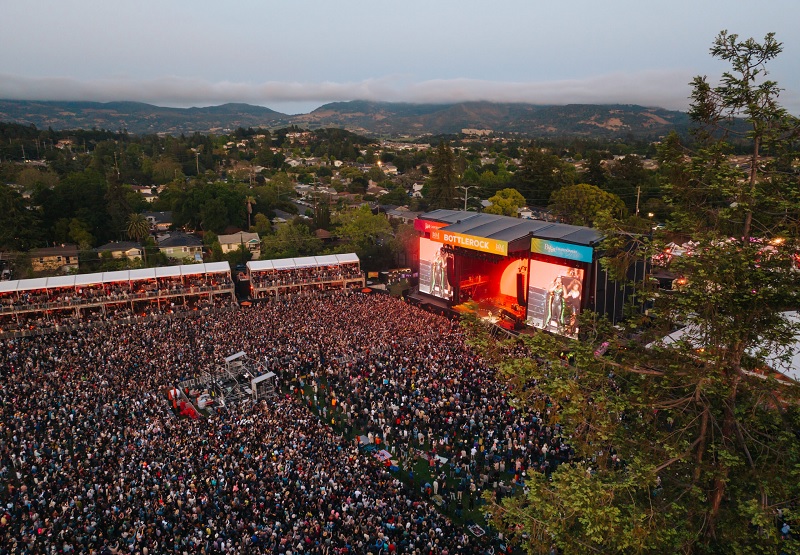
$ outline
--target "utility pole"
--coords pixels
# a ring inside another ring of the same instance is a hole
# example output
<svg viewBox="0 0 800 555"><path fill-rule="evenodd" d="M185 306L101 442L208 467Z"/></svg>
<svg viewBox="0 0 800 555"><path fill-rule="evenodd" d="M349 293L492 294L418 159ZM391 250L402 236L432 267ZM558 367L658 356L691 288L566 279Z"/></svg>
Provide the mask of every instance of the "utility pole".
<svg viewBox="0 0 800 555"><path fill-rule="evenodd" d="M637 186L637 192L636 205L636 209L635 213L637 217L639 214L639 209L640 191L641 187L639 186Z"/></svg>
<svg viewBox="0 0 800 555"><path fill-rule="evenodd" d="M468 193L469 189L472 188L477 187L477 185L468 185L466 186L457 186L456 188L464 190L464 211L467 211L467 203L469 198Z"/></svg>

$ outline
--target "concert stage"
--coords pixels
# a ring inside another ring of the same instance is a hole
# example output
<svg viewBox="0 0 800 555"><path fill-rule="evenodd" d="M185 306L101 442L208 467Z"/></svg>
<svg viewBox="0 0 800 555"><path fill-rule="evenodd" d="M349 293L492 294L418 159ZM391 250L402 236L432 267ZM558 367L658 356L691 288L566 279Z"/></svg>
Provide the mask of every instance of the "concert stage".
<svg viewBox="0 0 800 555"><path fill-rule="evenodd" d="M415 227L420 233L420 276L418 293L414 296L420 303L449 309L460 314L470 313L506 329L517 330L529 326L575 337L578 332L577 317L582 309L593 306L593 294L585 295L583 291L593 291L592 285L598 271L593 249L602 238L595 229L556 223L450 210L437 210L420 216L415 222Z"/></svg>

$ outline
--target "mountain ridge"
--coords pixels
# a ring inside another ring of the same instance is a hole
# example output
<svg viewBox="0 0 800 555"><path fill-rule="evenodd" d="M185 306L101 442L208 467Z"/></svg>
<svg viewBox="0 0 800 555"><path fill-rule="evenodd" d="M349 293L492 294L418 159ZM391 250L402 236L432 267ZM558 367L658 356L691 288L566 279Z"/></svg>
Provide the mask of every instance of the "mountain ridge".
<svg viewBox="0 0 800 555"><path fill-rule="evenodd" d="M476 101L440 104L368 101L358 100L325 104L306 114L288 115L266 107L240 103L230 103L214 106L182 108L163 107L134 101L96 102L72 101L32 101L0 99L0 121L34 125L42 130L51 127L56 130L97 128L111 130L123 130L140 135L149 134L225 133L240 127L273 129L293 125L310 128L338 127L369 136L417 136L460 133L463 129L481 129L503 134L512 133L530 137L571 136L608 139L627 137L656 138L672 131L685 132L689 124L688 113L660 108L626 104L595 105L591 104L546 105Z"/></svg>

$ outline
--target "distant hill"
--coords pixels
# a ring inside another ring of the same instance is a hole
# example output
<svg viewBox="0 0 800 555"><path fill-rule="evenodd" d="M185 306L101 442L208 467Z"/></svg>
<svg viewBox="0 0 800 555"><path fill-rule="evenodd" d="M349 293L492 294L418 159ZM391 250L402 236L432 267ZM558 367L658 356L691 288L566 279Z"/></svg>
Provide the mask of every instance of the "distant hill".
<svg viewBox="0 0 800 555"><path fill-rule="evenodd" d="M134 102L112 102L108 103L86 102L28 101L0 100L0 121L31 124L43 130L51 127L56 130L97 128L115 131L124 129L131 133L140 134L162 133L175 135L195 132L220 134L239 127L276 127L289 125L289 116L264 107L241 104L226 104L218 106L195 108L169 108Z"/></svg>
<svg viewBox="0 0 800 555"><path fill-rule="evenodd" d="M340 102L326 104L308 114L289 116L264 107L241 104L230 104L200 108L167 108L133 102L47 102L0 100L0 121L32 124L39 128L67 129L90 128L113 130L123 129L136 134L223 133L238 127L253 127L276 128L294 124L306 128L338 127L369 136L391 136L459 133L463 129L482 129L534 137L575 136L609 139L620 137L655 138L674 130L683 133L688 129L689 119L687 113L632 105L581 105L547 106L513 103L469 102L450 104L421 104L362 101Z"/></svg>
<svg viewBox="0 0 800 555"><path fill-rule="evenodd" d="M354 101L327 104L308 114L294 117L295 122L311 127L320 126L340 126L357 132L375 135L408 135L457 133L464 129L487 129L499 132L518 133L528 136L581 136L601 138L623 137L629 135L640 137L655 137L663 135L674 129L682 133L688 128L689 120L687 113L632 105L581 105L547 106L513 103L467 102L454 104L413 104Z"/></svg>

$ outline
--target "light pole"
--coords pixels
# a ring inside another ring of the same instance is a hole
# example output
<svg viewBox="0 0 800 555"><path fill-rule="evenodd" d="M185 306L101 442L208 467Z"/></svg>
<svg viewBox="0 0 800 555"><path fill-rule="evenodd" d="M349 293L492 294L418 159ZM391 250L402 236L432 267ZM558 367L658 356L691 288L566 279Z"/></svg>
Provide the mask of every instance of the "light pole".
<svg viewBox="0 0 800 555"><path fill-rule="evenodd" d="M469 189L472 188L477 187L477 185L469 185L465 186L459 186L455 187L464 191L464 211L467 211L467 203L469 198L468 193ZM478 198L476 197L471 197L474 198Z"/></svg>

